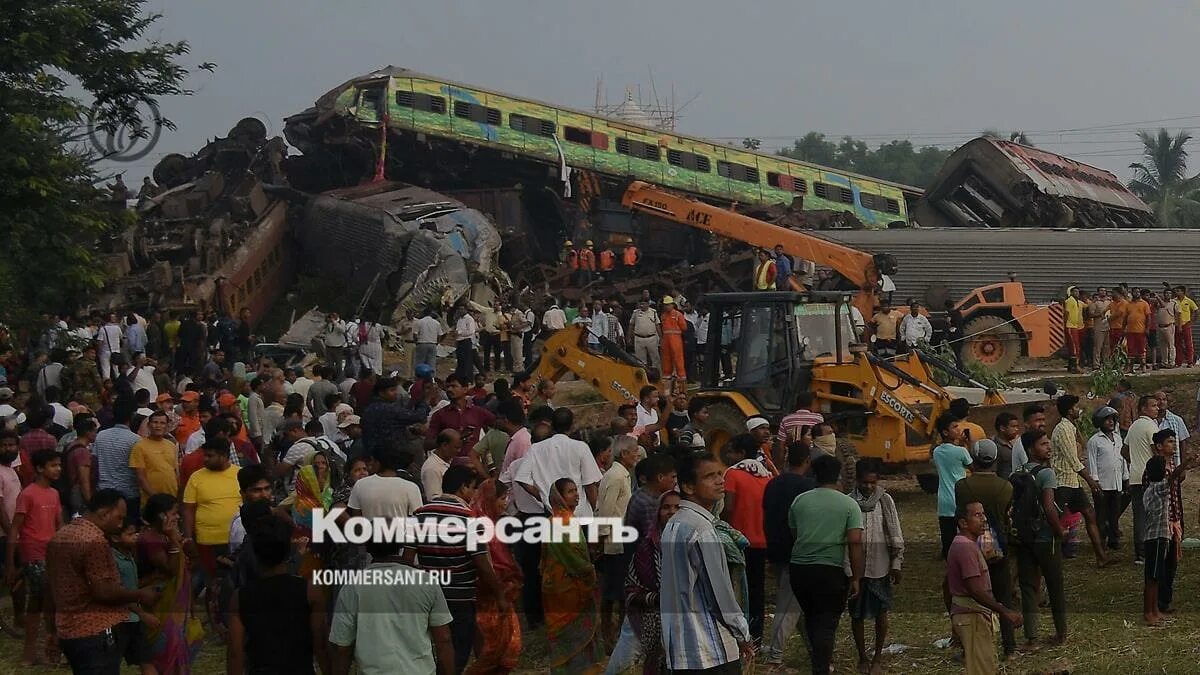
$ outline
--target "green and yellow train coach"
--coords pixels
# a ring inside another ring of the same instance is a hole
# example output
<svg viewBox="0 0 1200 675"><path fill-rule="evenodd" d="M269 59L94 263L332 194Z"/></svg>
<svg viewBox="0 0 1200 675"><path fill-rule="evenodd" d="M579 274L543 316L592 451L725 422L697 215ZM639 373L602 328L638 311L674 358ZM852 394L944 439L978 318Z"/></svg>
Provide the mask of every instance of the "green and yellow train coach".
<svg viewBox="0 0 1200 675"><path fill-rule="evenodd" d="M919 189L836 170L767 153L753 151L428 76L400 68L390 67L346 82L318 100L318 110L325 114L347 115L369 126L387 121L389 129L431 136L508 153L552 165L565 165L619 179L638 179L717 201L761 206L800 203L805 210L849 211L870 229L908 222L906 198L919 193Z"/></svg>

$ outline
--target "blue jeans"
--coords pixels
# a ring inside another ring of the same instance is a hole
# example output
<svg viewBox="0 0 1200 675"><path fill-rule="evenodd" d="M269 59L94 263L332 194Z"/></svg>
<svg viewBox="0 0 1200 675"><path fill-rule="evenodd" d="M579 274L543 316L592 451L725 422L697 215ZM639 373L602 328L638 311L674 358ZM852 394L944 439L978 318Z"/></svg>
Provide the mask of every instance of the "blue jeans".
<svg viewBox="0 0 1200 675"><path fill-rule="evenodd" d="M639 636L635 634L634 630L627 616L622 624L619 637L607 664L605 675L616 675L625 671L632 667L641 656L641 644Z"/></svg>

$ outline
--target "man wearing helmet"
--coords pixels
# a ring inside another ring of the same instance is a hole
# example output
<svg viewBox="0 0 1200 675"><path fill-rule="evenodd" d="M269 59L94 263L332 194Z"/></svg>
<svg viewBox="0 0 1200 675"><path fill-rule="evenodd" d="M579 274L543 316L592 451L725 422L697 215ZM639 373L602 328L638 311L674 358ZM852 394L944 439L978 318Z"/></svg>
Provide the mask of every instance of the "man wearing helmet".
<svg viewBox="0 0 1200 675"><path fill-rule="evenodd" d="M670 295L666 295L661 302L664 312L661 318L662 338L662 376L686 382L687 378L685 367L683 336L687 328L686 318L676 305L675 299Z"/></svg>
<svg viewBox="0 0 1200 675"><path fill-rule="evenodd" d="M1104 405L1091 416L1097 430L1087 442L1086 449L1088 471L1098 484L1100 491L1094 494L1095 506L1098 523L1110 550L1119 549L1119 520L1121 513L1122 494L1128 485L1129 466L1121 455L1122 439L1118 429L1119 411Z"/></svg>

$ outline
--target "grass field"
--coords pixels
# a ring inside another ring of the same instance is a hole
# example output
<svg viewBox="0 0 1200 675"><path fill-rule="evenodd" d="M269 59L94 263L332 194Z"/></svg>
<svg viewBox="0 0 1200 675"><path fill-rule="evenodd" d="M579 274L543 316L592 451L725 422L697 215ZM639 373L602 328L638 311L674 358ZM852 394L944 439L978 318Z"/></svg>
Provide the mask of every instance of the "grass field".
<svg viewBox="0 0 1200 675"><path fill-rule="evenodd" d="M1200 654L1200 611L1195 592L1200 566L1200 552L1184 556L1177 584L1176 603L1179 612L1168 627L1152 628L1140 626L1141 568L1133 565L1127 551L1118 565L1102 570L1095 569L1085 538L1077 558L1067 561L1066 582L1069 613L1070 639L1065 647L1044 648L1037 654L1019 657L1005 665L1003 673L1178 673L1195 672ZM888 672L933 674L963 672L950 651L933 648L933 642L948 635L948 622L941 605L940 587L943 565L937 558L937 533L934 498L917 490L912 480L900 477L883 482L898 502L908 544L903 584L897 590L890 642L908 646L905 651L885 661ZM63 669L19 667L20 644L12 638L0 637L0 673L64 673ZM528 635L519 673L544 672L545 641L542 633ZM848 619L840 627L836 666L837 672L854 672L855 664ZM224 671L223 649L213 643L205 646L194 672L215 673ZM790 643L786 672L808 672L807 655L799 636ZM1185 483L1188 519L1195 517L1200 494L1200 477ZM1040 619L1041 635L1051 633L1049 610L1043 609ZM1131 530L1128 513L1123 530Z"/></svg>

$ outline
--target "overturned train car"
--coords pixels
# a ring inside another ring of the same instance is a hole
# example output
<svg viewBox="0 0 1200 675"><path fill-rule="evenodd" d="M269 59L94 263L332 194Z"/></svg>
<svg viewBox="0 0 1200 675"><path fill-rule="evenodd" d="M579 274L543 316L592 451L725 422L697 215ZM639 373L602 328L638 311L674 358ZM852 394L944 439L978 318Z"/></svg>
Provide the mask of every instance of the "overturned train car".
<svg viewBox="0 0 1200 675"><path fill-rule="evenodd" d="M406 184L384 181L305 197L301 208L303 215L293 221L293 236L299 244L303 270L336 280L344 285L344 294L353 298L362 297L373 310L399 312L452 303L467 294L475 284L504 285L506 278L497 263L501 244L500 234L490 217L446 195Z"/></svg>
<svg viewBox="0 0 1200 675"><path fill-rule="evenodd" d="M945 163L915 209L915 219L923 227L1053 228L1148 228L1157 226L1153 211L1110 172L1043 150L1004 140L982 137L970 141L956 150Z"/></svg>

